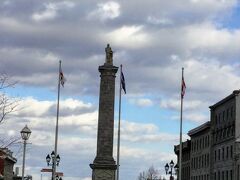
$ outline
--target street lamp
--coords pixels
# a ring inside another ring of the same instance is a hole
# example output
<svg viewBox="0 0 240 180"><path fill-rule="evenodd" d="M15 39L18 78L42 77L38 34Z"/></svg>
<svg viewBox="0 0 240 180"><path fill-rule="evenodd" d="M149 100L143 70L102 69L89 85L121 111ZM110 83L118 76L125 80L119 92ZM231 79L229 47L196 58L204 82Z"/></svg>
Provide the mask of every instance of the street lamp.
<svg viewBox="0 0 240 180"><path fill-rule="evenodd" d="M60 157L57 153L57 156L53 150L50 156L49 153L46 157L46 161L48 166L52 166L52 180L54 180L54 175L53 172L54 167L54 163L56 160L56 166L58 166L60 161ZM62 180L62 178L57 176L55 178L57 180Z"/></svg>
<svg viewBox="0 0 240 180"><path fill-rule="evenodd" d="M169 174L170 174L170 180L173 180L174 179L173 174L173 167L175 171L177 174L178 169L178 165L176 164L174 167L174 163L172 159L171 162L168 164L167 162L165 166L166 175ZM169 169L170 167L170 171Z"/></svg>
<svg viewBox="0 0 240 180"><path fill-rule="evenodd" d="M29 138L31 134L31 130L27 127L27 125L21 130L20 134L21 132L21 136L24 141L23 157L23 161L22 174L22 180L24 180L24 176L25 164L25 159L26 145L27 143L26 142Z"/></svg>

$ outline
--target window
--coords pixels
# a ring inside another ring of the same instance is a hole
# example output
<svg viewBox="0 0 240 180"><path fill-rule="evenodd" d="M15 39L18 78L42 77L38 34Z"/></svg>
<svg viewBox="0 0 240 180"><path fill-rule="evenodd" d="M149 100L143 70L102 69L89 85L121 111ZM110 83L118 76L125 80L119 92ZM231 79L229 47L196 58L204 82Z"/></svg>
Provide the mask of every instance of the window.
<svg viewBox="0 0 240 180"><path fill-rule="evenodd" d="M228 180L228 171L226 171L226 180Z"/></svg>
<svg viewBox="0 0 240 180"><path fill-rule="evenodd" d="M193 169L197 168L196 167L196 158L193 158Z"/></svg>
<svg viewBox="0 0 240 180"><path fill-rule="evenodd" d="M208 140L206 135L205 140L205 147L208 147L208 142L207 144Z"/></svg>
<svg viewBox="0 0 240 180"><path fill-rule="evenodd" d="M226 120L228 120L229 116L229 107L227 110L227 115Z"/></svg>
<svg viewBox="0 0 240 180"><path fill-rule="evenodd" d="M223 138L227 137L226 136L226 130L224 128L223 133Z"/></svg>
<svg viewBox="0 0 240 180"><path fill-rule="evenodd" d="M233 107L231 107L231 119L233 116Z"/></svg>
<svg viewBox="0 0 240 180"><path fill-rule="evenodd" d="M222 137L222 130L220 130L219 133L219 138L221 141Z"/></svg>
<svg viewBox="0 0 240 180"><path fill-rule="evenodd" d="M224 160L225 150L223 146L222 151L222 160Z"/></svg>
<svg viewBox="0 0 240 180"><path fill-rule="evenodd" d="M230 135L230 128L228 126L227 131L227 137L231 136Z"/></svg>
<svg viewBox="0 0 240 180"><path fill-rule="evenodd" d="M207 154L207 168L209 165L209 154Z"/></svg>
<svg viewBox="0 0 240 180"><path fill-rule="evenodd" d="M224 180L224 171L222 171L222 180Z"/></svg>
<svg viewBox="0 0 240 180"><path fill-rule="evenodd" d="M196 157L195 160L195 169L199 168L198 167L198 157Z"/></svg>
<svg viewBox="0 0 240 180"><path fill-rule="evenodd" d="M225 111L223 111L222 118L224 122L225 119Z"/></svg>
<svg viewBox="0 0 240 180"><path fill-rule="evenodd" d="M233 172L234 171L230 170L230 180L233 180Z"/></svg>
<svg viewBox="0 0 240 180"><path fill-rule="evenodd" d="M214 154L214 159L216 163L217 157L217 151L215 149Z"/></svg>
<svg viewBox="0 0 240 180"><path fill-rule="evenodd" d="M228 159L229 153L229 146L227 146L226 155L226 159Z"/></svg>
<svg viewBox="0 0 240 180"><path fill-rule="evenodd" d="M232 134L230 135L234 136L234 125L231 129L232 133L231 131Z"/></svg>
<svg viewBox="0 0 240 180"><path fill-rule="evenodd" d="M207 155L205 153L204 158L204 167L208 166L207 165Z"/></svg>
<svg viewBox="0 0 240 180"><path fill-rule="evenodd" d="M198 152L198 140L195 142L197 142L196 149Z"/></svg>
<svg viewBox="0 0 240 180"><path fill-rule="evenodd" d="M205 146L205 140L203 136L202 141L202 148L206 147Z"/></svg>
<svg viewBox="0 0 240 180"><path fill-rule="evenodd" d="M202 168L202 156L200 154L199 161L199 168Z"/></svg>
<svg viewBox="0 0 240 180"><path fill-rule="evenodd" d="M202 147L202 139L200 137L200 146L199 144L200 148L199 146L200 150Z"/></svg>
<svg viewBox="0 0 240 180"><path fill-rule="evenodd" d="M209 148L209 141L210 143L209 138L209 134L207 137L207 145Z"/></svg>
<svg viewBox="0 0 240 180"><path fill-rule="evenodd" d="M233 158L233 146L231 144L230 149L230 157Z"/></svg>
<svg viewBox="0 0 240 180"><path fill-rule="evenodd" d="M218 149L218 160L220 160L220 156L221 152L220 154L220 149Z"/></svg>

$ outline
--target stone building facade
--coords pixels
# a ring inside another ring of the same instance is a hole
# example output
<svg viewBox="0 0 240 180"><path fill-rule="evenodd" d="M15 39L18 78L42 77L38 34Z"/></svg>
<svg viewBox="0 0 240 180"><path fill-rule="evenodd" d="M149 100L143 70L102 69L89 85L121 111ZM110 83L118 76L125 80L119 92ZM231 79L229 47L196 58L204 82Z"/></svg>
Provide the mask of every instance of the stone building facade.
<svg viewBox="0 0 240 180"><path fill-rule="evenodd" d="M191 159L191 142L192 141L188 140L184 142L183 141L182 148L183 152L182 161L182 180L190 180L190 168L191 168L190 166L191 162L190 157ZM180 149L179 145L175 146L174 145L174 150L175 152L178 156L179 159L179 147Z"/></svg>
<svg viewBox="0 0 240 180"><path fill-rule="evenodd" d="M8 180L12 180L13 178L13 167L14 165L17 161L17 159L12 156L12 152L9 149L5 148L0 148L0 179Z"/></svg>
<svg viewBox="0 0 240 180"><path fill-rule="evenodd" d="M200 126L189 131L188 134L191 138L191 164L191 172L190 174L191 180L209 180L210 174L210 139L211 135L210 130L210 122L206 122Z"/></svg>
<svg viewBox="0 0 240 180"><path fill-rule="evenodd" d="M236 157L234 156L238 154L236 147L235 148L236 140L239 135L234 132L240 131L240 126L237 127L236 125L240 120L238 115L240 111L239 107L240 101L239 95L240 91L239 90L233 91L233 93L210 107L211 113L211 119L212 143L211 152L212 156L211 159L211 164L212 180L234 180L232 179L240 180L239 169L235 169L237 165L237 162L235 162Z"/></svg>
<svg viewBox="0 0 240 180"><path fill-rule="evenodd" d="M203 124L189 131L188 134L191 139L191 144L190 157L191 161L190 170L190 180L240 180L240 90L234 90L233 93L218 102L210 107L210 121ZM189 152L183 150L183 158L187 152L187 155ZM178 155L178 153L174 152Z"/></svg>

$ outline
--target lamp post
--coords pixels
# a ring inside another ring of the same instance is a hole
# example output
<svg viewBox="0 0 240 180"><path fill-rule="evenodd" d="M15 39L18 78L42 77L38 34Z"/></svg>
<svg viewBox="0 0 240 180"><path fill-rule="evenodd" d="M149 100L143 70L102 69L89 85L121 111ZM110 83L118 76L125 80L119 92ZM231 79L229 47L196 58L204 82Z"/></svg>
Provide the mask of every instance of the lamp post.
<svg viewBox="0 0 240 180"><path fill-rule="evenodd" d="M178 171L178 167L177 163L174 167L174 163L172 159L171 161L168 165L168 162L165 166L165 168L166 174L170 174L170 180L174 180L173 173L173 167L177 175Z"/></svg>
<svg viewBox="0 0 240 180"><path fill-rule="evenodd" d="M52 166L52 180L56 180L55 179L58 180L62 180L61 176L60 178L57 176L54 178L54 171L53 173L54 165L55 160L56 162L56 166L58 166L60 161L60 157L58 153L57 156L53 150L50 157L49 153L46 157L47 164L48 166Z"/></svg>
<svg viewBox="0 0 240 180"><path fill-rule="evenodd" d="M24 141L23 157L23 161L22 174L22 180L24 180L24 176L25 164L25 160L26 146L27 143L25 142L29 139L31 132L31 131L27 126L27 125L21 130L20 134L21 132L21 136Z"/></svg>

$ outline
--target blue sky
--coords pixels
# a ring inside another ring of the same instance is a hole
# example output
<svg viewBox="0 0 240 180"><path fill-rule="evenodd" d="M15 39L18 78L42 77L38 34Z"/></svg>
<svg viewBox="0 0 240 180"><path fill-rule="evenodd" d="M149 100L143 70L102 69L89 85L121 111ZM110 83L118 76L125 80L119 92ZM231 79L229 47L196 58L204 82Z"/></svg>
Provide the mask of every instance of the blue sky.
<svg viewBox="0 0 240 180"><path fill-rule="evenodd" d="M185 67L185 80L187 87L184 103L183 130L185 140L189 130L209 120L209 106L215 103L231 93L234 89L239 89L240 80L239 67L240 47L239 0L178 0L162 1L150 0L114 1L46 0L39 1L23 0L3 0L0 6L0 73L9 75L12 81L18 82L15 88L8 88L5 92L9 96L20 98L19 110L8 116L4 124L0 124L0 135L5 138L18 137L21 129L27 124L32 131L26 162L27 166L26 173L33 175L36 180L40 180L40 169L46 167L45 156L52 151L54 143L54 129L56 117L56 110L58 63L62 59L62 68L67 79L65 87L61 89L59 139L59 153L62 158L58 171L63 171L67 180L91 180L91 171L89 164L95 159L98 112L99 78L98 66L103 65L105 58L105 47L109 42L114 52L113 63L119 67L122 63L126 82L127 94L122 96L122 118L121 163L120 178L126 180L135 180L140 172L147 169L152 165L159 170L160 174L164 174L164 165L171 160L177 161L173 149L173 145L178 144L179 138L180 94L181 68ZM118 119L119 74L116 75L115 126ZM22 154L18 147L11 147L18 159L16 166L21 167ZM114 157L116 157L116 126L115 128ZM47 179L47 174L43 177Z"/></svg>

